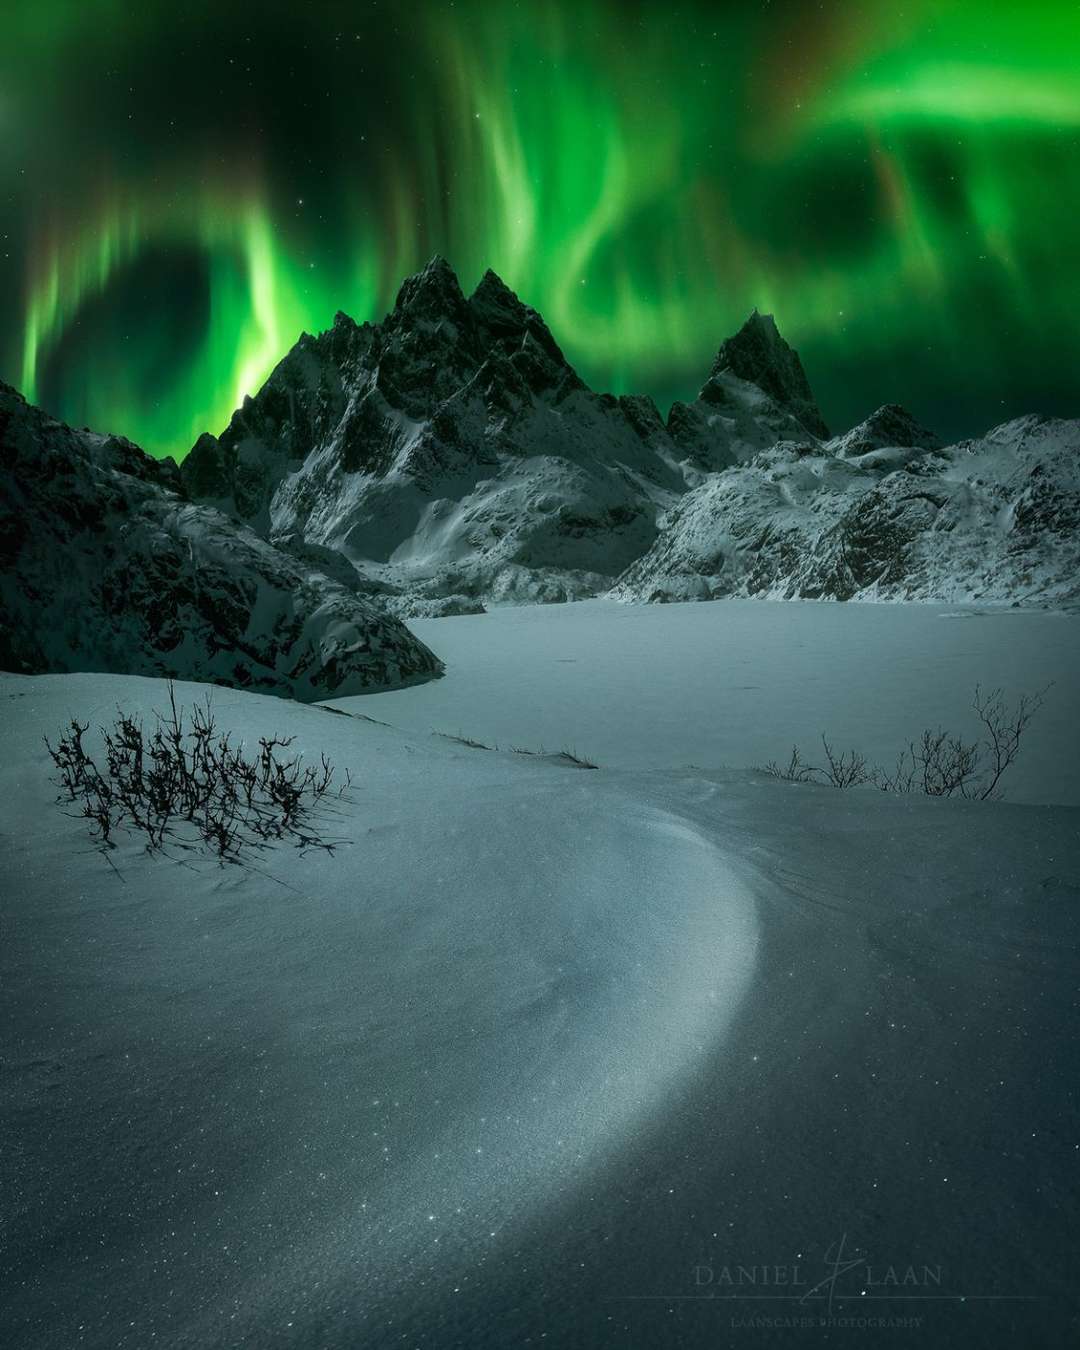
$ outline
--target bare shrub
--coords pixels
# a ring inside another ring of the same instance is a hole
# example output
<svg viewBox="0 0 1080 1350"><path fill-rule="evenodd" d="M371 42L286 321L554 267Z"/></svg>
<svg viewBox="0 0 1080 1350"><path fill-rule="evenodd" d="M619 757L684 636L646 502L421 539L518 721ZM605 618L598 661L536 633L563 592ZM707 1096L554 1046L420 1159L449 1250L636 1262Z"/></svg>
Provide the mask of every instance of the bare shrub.
<svg viewBox="0 0 1080 1350"><path fill-rule="evenodd" d="M73 719L54 747L45 737L46 748L57 770L56 782L69 802L78 802L93 835L104 850L114 847L118 828L145 836L148 852L162 851L167 842L208 847L221 861L237 861L246 849L263 847L274 841L288 841L302 848L334 848L314 826L312 812L330 793L335 770L324 754L317 765L303 765L301 756L284 756L293 738L262 738L257 755L250 755L226 733L219 732L209 694L186 718L169 684L169 712L154 714L156 727L147 735L140 720L118 708L114 725L100 728L104 752L104 770L89 755L82 740L89 727ZM348 774L338 796L352 784Z"/></svg>
<svg viewBox="0 0 1080 1350"><path fill-rule="evenodd" d="M580 753L574 748L565 748L559 753L558 758L579 768L589 770L597 770L600 766L587 756Z"/></svg>
<svg viewBox="0 0 1080 1350"><path fill-rule="evenodd" d="M918 740L911 740L891 768L868 766L865 757L853 749L837 755L823 735L824 765L807 764L796 745L786 766L771 761L762 771L775 778L793 782L821 782L841 789L869 784L883 791L980 800L1002 798L1001 779L1017 759L1023 735L1042 706L1049 686L1034 694L1022 694L1013 706L1008 704L1000 687L986 692L977 684L972 705L983 729L983 737L969 742L940 728L924 730Z"/></svg>
<svg viewBox="0 0 1080 1350"><path fill-rule="evenodd" d="M793 745L791 755L787 764L782 766L774 760L765 765L762 771L772 777L785 781L803 783L814 781L819 770L803 762L797 745Z"/></svg>
<svg viewBox="0 0 1080 1350"><path fill-rule="evenodd" d="M987 739L983 742L987 763L988 780L981 794L982 800L1000 796L999 783L1003 774L1015 762L1022 738L1033 718L1041 709L1050 685L1032 695L1021 695L1016 705L1010 708L1005 702L1002 690L998 688L984 694L980 687L976 686L974 708L986 732Z"/></svg>
<svg viewBox="0 0 1080 1350"><path fill-rule="evenodd" d="M830 785L842 789L863 784L870 780L871 772L867 767L865 757L853 749L837 755L823 734L822 743L826 760L825 766L818 771Z"/></svg>

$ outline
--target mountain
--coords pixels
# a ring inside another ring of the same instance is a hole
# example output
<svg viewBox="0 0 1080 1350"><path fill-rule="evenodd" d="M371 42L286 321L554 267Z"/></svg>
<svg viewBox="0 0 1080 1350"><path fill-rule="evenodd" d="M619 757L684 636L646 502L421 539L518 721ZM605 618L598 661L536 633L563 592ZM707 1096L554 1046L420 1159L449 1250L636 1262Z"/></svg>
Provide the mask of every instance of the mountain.
<svg viewBox="0 0 1080 1350"><path fill-rule="evenodd" d="M707 380L693 404L674 403L668 421L668 431L678 447L698 469L715 471L750 458L761 450L786 439L816 442L828 439L829 432L814 399L799 355L781 338L772 315L762 315L755 309L738 333L722 343Z"/></svg>
<svg viewBox="0 0 1080 1350"><path fill-rule="evenodd" d="M316 697L333 686L382 687L436 673L436 660L389 618L477 612L487 603L560 601L604 594L640 601L745 596L1071 603L1076 596L1079 423L1026 418L949 448L897 404L885 405L853 429L831 438L798 355L780 335L773 317L756 312L721 347L695 401L675 404L666 420L648 397L596 394L573 369L543 319L489 270L468 297L446 261L438 257L402 284L392 311L381 322L357 324L343 313L320 335L304 334L219 436L203 434L181 466L154 463L127 442L72 432L4 394L7 422L19 430L4 527L31 572L5 581L5 603L16 620L7 658L25 668L70 668L71 661L130 671L129 648L156 670L183 661L218 678ZM311 655L339 623L372 637L379 656L359 645L332 657ZM89 560L80 606L71 606L69 571L49 559L74 547ZM63 495L34 460L34 446L63 460L75 494ZM48 638L35 600L43 576L56 611ZM155 589L186 607L183 623L165 620ZM69 518L83 508L100 518L97 534ZM121 597L131 632L107 619ZM113 573L124 578L118 591L101 594Z"/></svg>
<svg viewBox="0 0 1080 1350"><path fill-rule="evenodd" d="M447 262L437 257L402 285L393 310L381 323L358 325L339 312L330 331L302 336L255 397L247 399L220 436L202 436L181 466L184 484L191 497L222 507L267 536L334 548L387 590L386 602L402 613L461 612L492 600L561 601L603 591L653 544L660 516L707 472L732 463L784 436L824 431L798 359L768 320L756 314L723 348L698 401L677 406L667 424L649 398L596 394L574 372L540 315L525 304L490 270L467 298Z"/></svg>
<svg viewBox="0 0 1080 1350"><path fill-rule="evenodd" d="M0 668L18 672L104 671L183 678L308 699L390 688L433 677L442 671L439 660L400 623L363 595L361 578L341 573L349 564L333 555L326 570L321 556L297 559L215 509L188 501L175 463L152 459L129 441L72 429L25 402L16 391L0 383Z"/></svg>
<svg viewBox="0 0 1080 1350"><path fill-rule="evenodd" d="M945 448L901 408L890 404L844 435L822 444L786 441L706 479L670 510L652 547L629 567L610 592L620 599L665 601L740 596L876 600L931 600L1063 604L1080 600L1080 422L1030 416L1000 426L983 437Z"/></svg>

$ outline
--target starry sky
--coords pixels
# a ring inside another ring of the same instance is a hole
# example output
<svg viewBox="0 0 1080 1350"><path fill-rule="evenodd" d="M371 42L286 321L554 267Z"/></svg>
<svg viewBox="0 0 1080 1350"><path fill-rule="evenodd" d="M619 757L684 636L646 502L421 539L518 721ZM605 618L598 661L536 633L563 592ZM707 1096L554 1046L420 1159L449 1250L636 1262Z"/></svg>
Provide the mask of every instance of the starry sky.
<svg viewBox="0 0 1080 1350"><path fill-rule="evenodd" d="M570 358L594 388L651 393L661 405L696 394L718 344L756 307L770 312L801 354L827 420L840 430L885 401L900 401L946 436L973 434L1022 411L1080 413L1080 5L1074 0L741 0L736 4L630 0L453 0L367 4L356 0L185 0L5 0L0 48L0 376L67 421L129 436L154 453L182 455L202 430L218 431L302 332L326 328L339 308L361 321L386 312L403 277L441 251L469 290L489 265L543 314Z"/></svg>

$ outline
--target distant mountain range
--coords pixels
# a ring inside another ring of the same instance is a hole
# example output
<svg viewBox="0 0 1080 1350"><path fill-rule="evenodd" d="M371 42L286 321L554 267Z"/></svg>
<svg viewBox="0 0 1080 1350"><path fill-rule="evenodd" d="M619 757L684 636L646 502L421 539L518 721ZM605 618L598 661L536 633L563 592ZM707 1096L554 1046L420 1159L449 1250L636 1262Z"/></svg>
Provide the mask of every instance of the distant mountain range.
<svg viewBox="0 0 1080 1350"><path fill-rule="evenodd" d="M739 332L724 342L696 401L675 404L665 420L648 397L594 394L570 366L540 315L520 301L490 270L468 298L445 260L437 258L403 284L393 311L379 324L357 325L341 313L328 333L301 337L255 398L246 400L220 437L202 436L180 470L190 497L217 505L289 549L301 539L337 550L384 591L385 604L405 615L462 612L489 603L564 600L608 592L627 599L702 599L725 595L1055 603L1077 597L1080 424L1028 418L948 449L896 405L881 408L855 429L831 440L800 361L769 316L753 313Z"/></svg>
<svg viewBox="0 0 1080 1350"><path fill-rule="evenodd" d="M490 270L467 299L449 265L439 257L403 284L393 310L382 323L359 325L340 313L328 333L302 337L253 399L247 399L220 437L202 436L182 465L183 483L192 498L215 504L272 538L307 539L340 551L372 580L388 588L389 602L403 613L450 613L492 601L530 602L574 599L603 592L655 542L658 518L703 478L783 439L827 434L798 359L769 319L756 314L723 348L697 401L675 405L666 423L650 398L594 394L571 367L539 314L522 303Z"/></svg>
<svg viewBox="0 0 1080 1350"><path fill-rule="evenodd" d="M610 593L626 600L667 601L737 596L876 601L916 600L1028 605L1072 605L1080 598L1080 422L1028 416L998 427L983 437L945 448L901 408L891 404L844 435L822 443L784 441L702 482L667 512L656 540L620 577Z"/></svg>
<svg viewBox="0 0 1080 1350"><path fill-rule="evenodd" d="M1080 593L1080 422L1028 417L949 448L895 404L882 408L848 433L830 438L798 356L766 315L755 313L722 347L696 400L673 405L666 421L648 397L594 394L568 363L545 323L490 271L467 298L447 262L437 257L402 285L393 310L381 323L358 325L339 312L330 331L301 338L219 436L203 435L181 465L151 459L128 441L67 428L0 385L0 663L16 670L98 669L175 674L314 698L431 677L440 664L398 621L401 616L473 612L490 603L556 601L605 594L628 600L708 599L725 595L1072 605Z"/></svg>

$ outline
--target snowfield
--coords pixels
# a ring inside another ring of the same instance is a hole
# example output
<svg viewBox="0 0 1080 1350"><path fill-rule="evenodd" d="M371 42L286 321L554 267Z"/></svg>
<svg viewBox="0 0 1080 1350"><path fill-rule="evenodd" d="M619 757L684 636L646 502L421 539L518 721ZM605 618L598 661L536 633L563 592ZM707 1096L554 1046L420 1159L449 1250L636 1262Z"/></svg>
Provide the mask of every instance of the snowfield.
<svg viewBox="0 0 1080 1350"><path fill-rule="evenodd" d="M1012 697L1053 685L1005 785L1009 800L1080 805L1080 734L1076 722L1076 685L1080 662L1080 615L958 606L725 600L710 604L626 605L603 600L543 607L496 608L484 615L409 621L409 627L447 663L445 678L426 686L334 702L418 731L458 733L503 748L575 749L608 768L752 767L787 758L794 741L813 759L823 732L839 747L858 747L874 762L892 763L909 738L940 724L973 737L979 732L970 706L975 685L1000 686Z"/></svg>
<svg viewBox="0 0 1080 1350"><path fill-rule="evenodd" d="M713 729L757 715L729 680L736 634L721 623L678 651L670 616L755 624L726 605L513 611L416 625L453 672L425 689L344 701L338 710L217 688L218 721L248 741L282 732L310 757L326 751L354 782L324 821L335 855L274 848L238 868L192 853L154 859L125 841L107 863L54 798L42 740L74 714L97 725L119 705L148 715L168 697L163 681L115 675L0 676L0 791L5 802L0 961L3 1204L0 1214L0 1314L4 1347L333 1347L690 1346L828 1344L1074 1346L1078 1330L1073 1226L1080 1133L1077 1093L1080 807L953 802L782 784L731 762L747 742ZM919 699L889 710L900 681L887 643L833 665L830 711L870 718L859 691L876 684L886 732L914 707L932 715L968 684L954 641L983 674L1049 675L1076 656L1073 620L1052 615L945 618L920 609L924 650ZM807 606L762 606L751 663L767 666L772 613L785 619L786 681L821 682L835 613L857 629L863 609L819 606L820 637L799 626ZM561 759L476 749L432 731L478 735L507 723L505 744L589 751L603 766L590 772ZM1028 798L1074 790L1049 767L1076 750L1067 716L1055 748L1033 748ZM681 741L642 695L666 664L683 689ZM809 743L824 705L820 688L763 729L782 754L796 716ZM633 643L641 654L600 716L594 679L609 678ZM903 643L910 612L875 608L894 617ZM486 662L502 685L471 684ZM576 688L582 721L563 720ZM176 686L188 706L206 686Z"/></svg>

